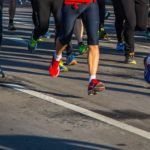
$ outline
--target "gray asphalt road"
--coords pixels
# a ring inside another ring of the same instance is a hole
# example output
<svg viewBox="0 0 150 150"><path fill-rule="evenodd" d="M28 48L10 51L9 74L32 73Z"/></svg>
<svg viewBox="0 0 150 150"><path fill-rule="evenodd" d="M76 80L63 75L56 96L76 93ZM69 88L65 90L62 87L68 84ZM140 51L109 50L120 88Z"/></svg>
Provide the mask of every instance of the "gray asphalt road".
<svg viewBox="0 0 150 150"><path fill-rule="evenodd" d="M60 77L54 79L49 77L48 69L54 48L53 37L44 42L40 42L36 51L34 54L30 54L27 49L27 42L31 35L33 27L31 19L31 8L17 8L16 18L15 21L17 28L16 32L10 32L7 30L8 20L8 12L6 7L4 10L4 35L3 46L0 52L0 62L6 75L6 79L0 79L0 149L5 150L104 150L149 150L150 148L149 140L143 137L118 128L102 121L88 117L77 112L44 100L44 98L38 98L34 96L20 92L11 88L4 86L7 83L22 85L28 89L39 92L50 97L90 110L94 112L121 122L143 130L150 134L150 90L149 85L143 80L143 59L149 52L150 45L148 40L145 38L144 33L137 33L136 36L136 52L137 65L133 66L122 63L124 59L123 53L119 53L114 50L115 46L115 42L114 17L112 13L110 19L106 21L106 28L109 33L110 40L106 41L100 41L101 51L101 59L98 74L98 78L102 80L106 85L106 91L94 96L87 96L87 82L88 78L87 69L87 61L86 56L78 55L77 50L76 41L73 41L75 52L78 56L77 57L78 65L69 67L69 73L61 73ZM51 20L50 30L53 36L54 32L53 25L53 20Z"/></svg>

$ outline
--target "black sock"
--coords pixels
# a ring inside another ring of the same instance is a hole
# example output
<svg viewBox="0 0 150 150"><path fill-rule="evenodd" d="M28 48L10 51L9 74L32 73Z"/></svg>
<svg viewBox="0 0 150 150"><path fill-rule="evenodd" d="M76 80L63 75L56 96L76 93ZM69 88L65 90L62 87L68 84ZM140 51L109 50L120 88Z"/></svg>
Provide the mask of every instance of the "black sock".
<svg viewBox="0 0 150 150"><path fill-rule="evenodd" d="M13 19L9 19L9 24L13 24Z"/></svg>

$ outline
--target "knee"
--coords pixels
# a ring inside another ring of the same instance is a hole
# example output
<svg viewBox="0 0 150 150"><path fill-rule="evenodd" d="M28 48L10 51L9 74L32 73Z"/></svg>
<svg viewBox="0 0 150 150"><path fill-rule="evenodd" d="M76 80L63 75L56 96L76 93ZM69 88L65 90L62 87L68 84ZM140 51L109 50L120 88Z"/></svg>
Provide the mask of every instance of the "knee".
<svg viewBox="0 0 150 150"><path fill-rule="evenodd" d="M129 23L130 22L126 23L125 28L128 30L135 30L136 24L136 22L131 22Z"/></svg>
<svg viewBox="0 0 150 150"><path fill-rule="evenodd" d="M69 36L61 36L60 35L59 40L63 45L69 44L71 40L71 37Z"/></svg>
<svg viewBox="0 0 150 150"><path fill-rule="evenodd" d="M89 45L89 50L94 51L99 49L99 46L97 45Z"/></svg>
<svg viewBox="0 0 150 150"><path fill-rule="evenodd" d="M93 37L92 39L92 37L88 37L88 42L87 40L88 45L92 45L93 46L98 45L99 41L98 38L98 34L97 37Z"/></svg>

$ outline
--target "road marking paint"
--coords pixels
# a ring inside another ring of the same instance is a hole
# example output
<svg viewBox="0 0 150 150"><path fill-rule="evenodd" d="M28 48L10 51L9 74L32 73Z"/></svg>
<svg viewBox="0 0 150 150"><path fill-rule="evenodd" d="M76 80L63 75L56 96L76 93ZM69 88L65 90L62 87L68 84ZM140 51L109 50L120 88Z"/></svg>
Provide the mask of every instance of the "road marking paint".
<svg viewBox="0 0 150 150"><path fill-rule="evenodd" d="M87 109L77 106L76 105L65 102L59 99L54 98L39 92L28 89L22 86L16 84L2 83L0 84L16 90L38 98L49 102L66 108L79 113L95 119L103 122L108 124L119 128L124 130L135 134L143 137L150 140L150 132L143 130L127 124L121 122L108 117L102 115L91 111Z"/></svg>

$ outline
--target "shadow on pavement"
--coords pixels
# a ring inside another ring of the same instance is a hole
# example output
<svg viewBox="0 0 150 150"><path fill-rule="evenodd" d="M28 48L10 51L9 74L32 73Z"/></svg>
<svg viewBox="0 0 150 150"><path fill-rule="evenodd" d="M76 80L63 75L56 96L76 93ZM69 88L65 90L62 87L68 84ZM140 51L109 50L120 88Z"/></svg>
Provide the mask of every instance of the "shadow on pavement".
<svg viewBox="0 0 150 150"><path fill-rule="evenodd" d="M62 139L54 138L43 137L33 136L25 136L17 135L13 136L9 135L1 135L0 138L0 150L122 150L117 148L105 145L97 144L86 142L71 140Z"/></svg>
<svg viewBox="0 0 150 150"><path fill-rule="evenodd" d="M112 110L112 112L103 111L99 110L95 110L93 111L98 113L114 119L121 120L137 119L143 120L146 119L150 119L150 114L148 114L138 111L134 110L130 110L129 109L125 110Z"/></svg>

